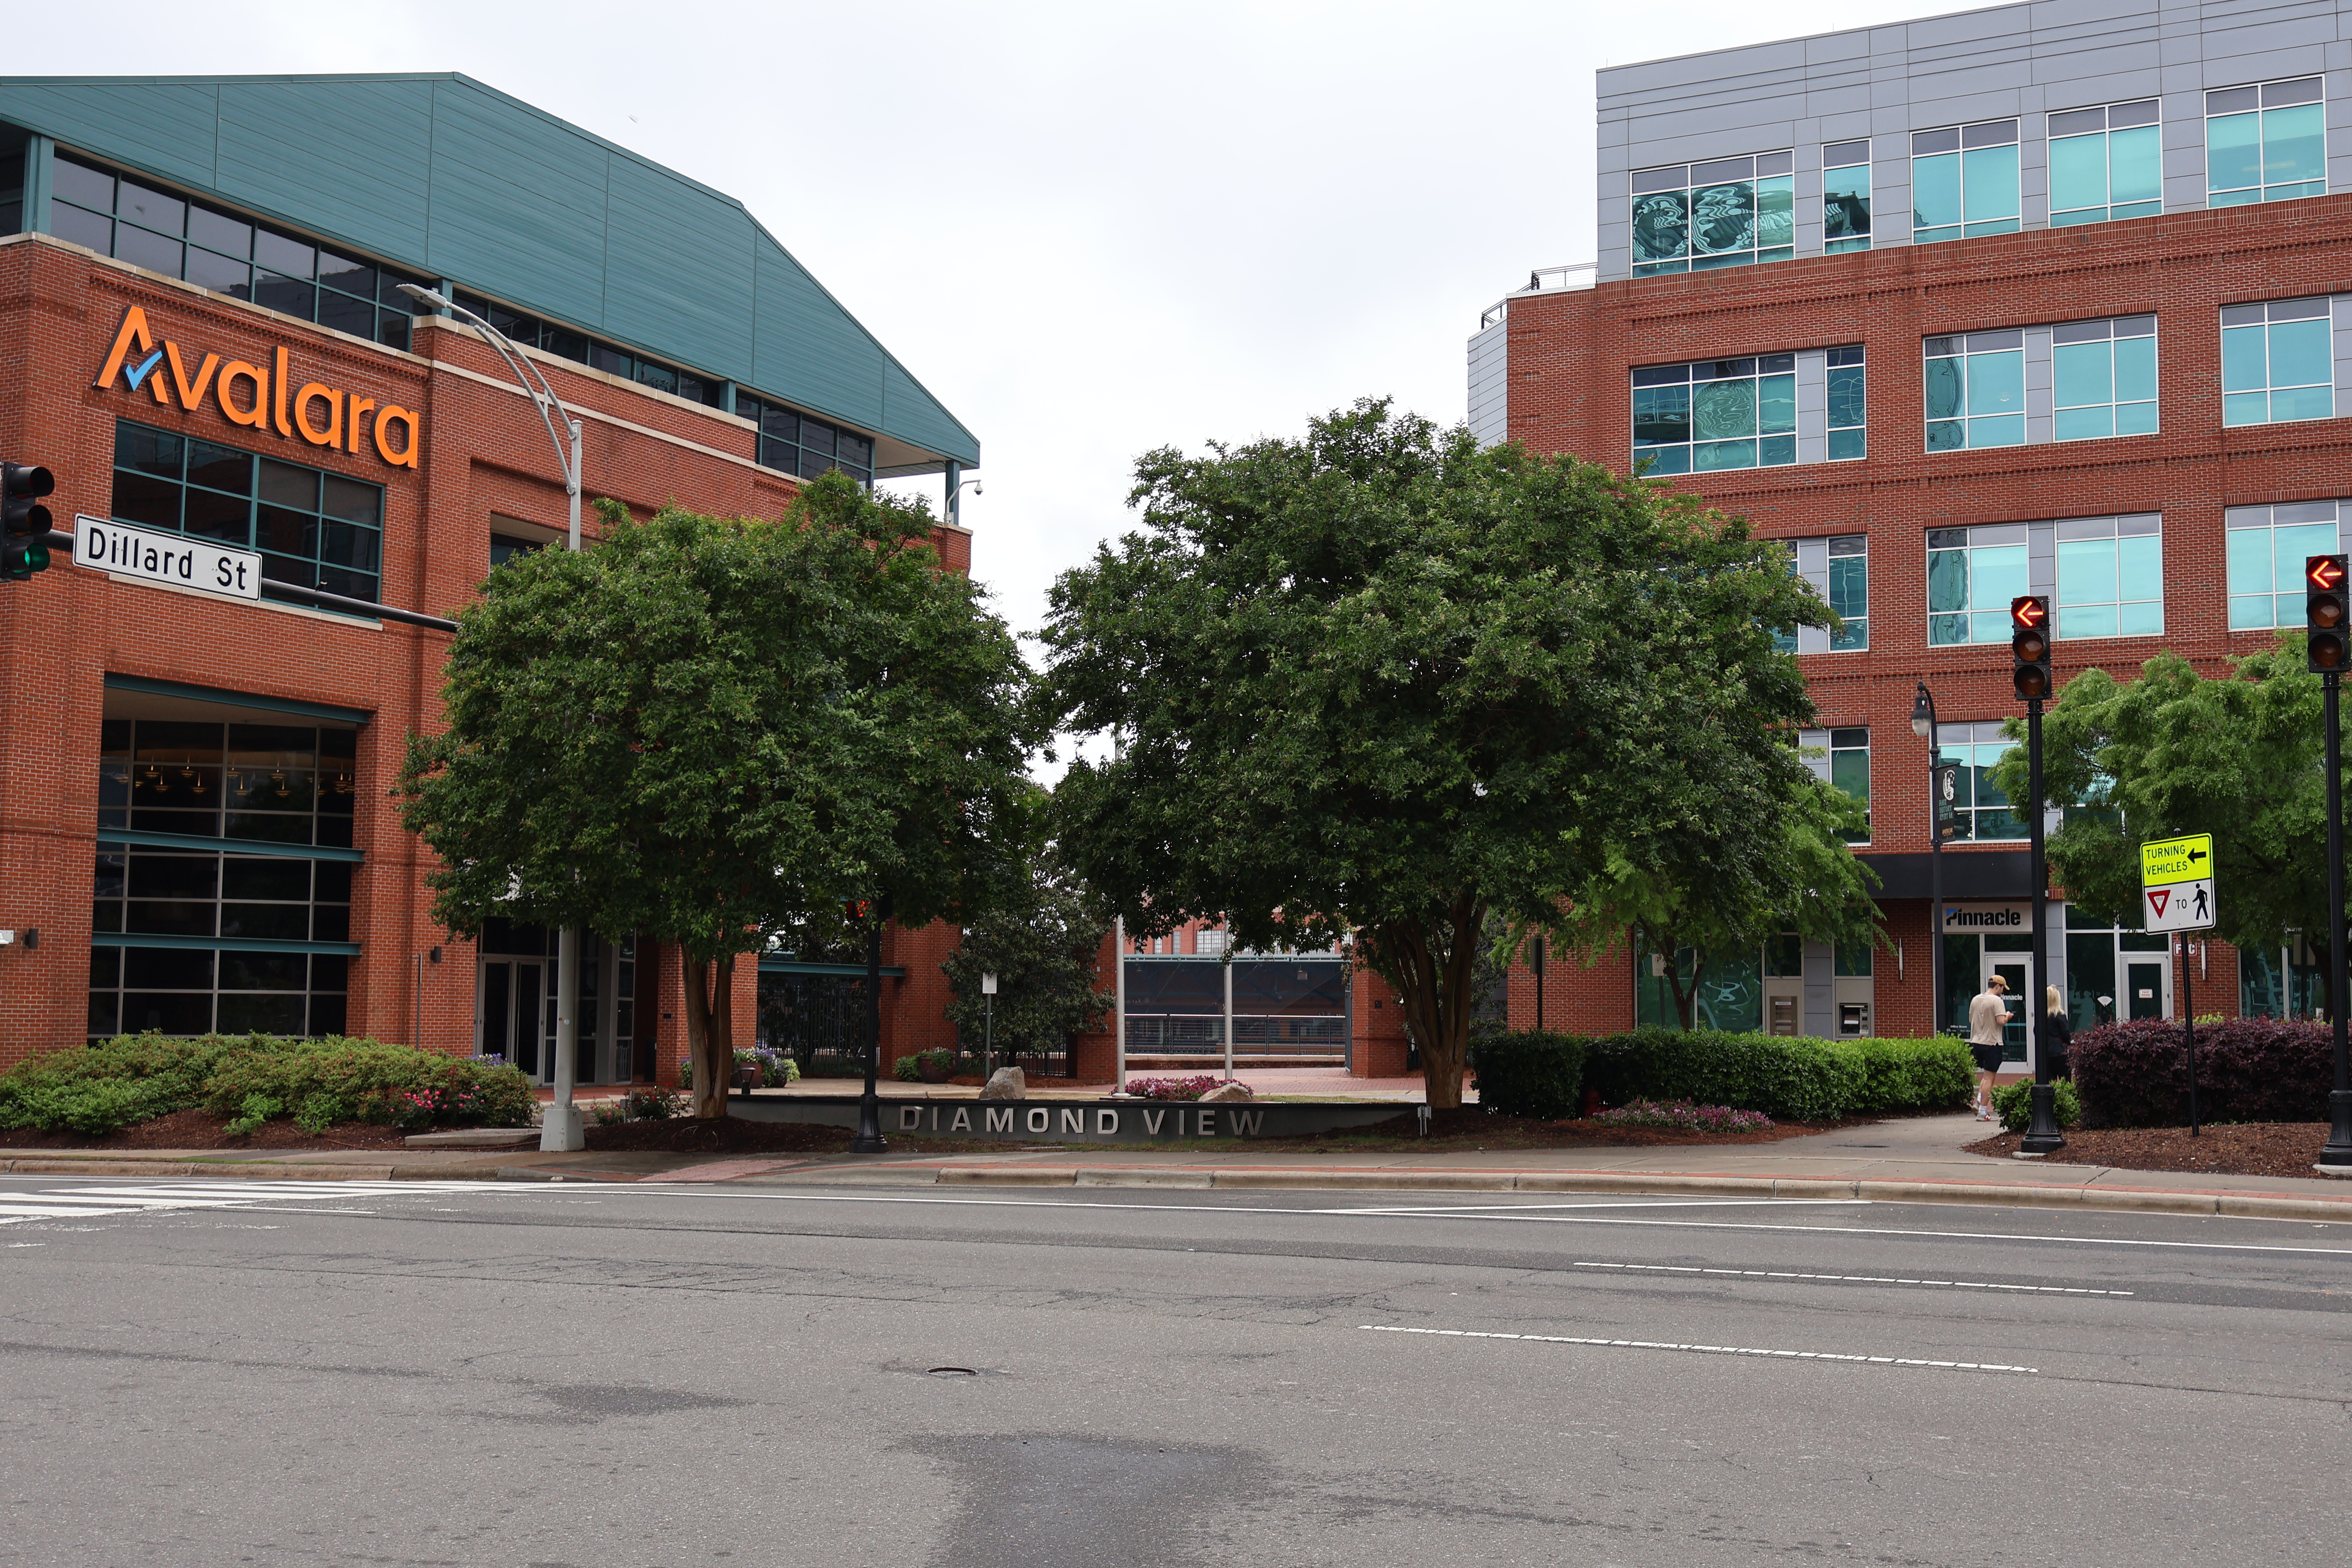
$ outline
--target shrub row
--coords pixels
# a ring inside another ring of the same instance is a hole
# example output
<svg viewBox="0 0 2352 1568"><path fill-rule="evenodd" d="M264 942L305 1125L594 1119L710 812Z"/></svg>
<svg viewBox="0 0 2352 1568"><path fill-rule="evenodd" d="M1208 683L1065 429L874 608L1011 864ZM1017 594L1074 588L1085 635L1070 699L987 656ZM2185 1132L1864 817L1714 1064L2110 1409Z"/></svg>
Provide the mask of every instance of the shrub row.
<svg viewBox="0 0 2352 1568"><path fill-rule="evenodd" d="M2199 1110L2203 1120L2221 1121L2315 1121L2326 1120L2333 1080L2332 1034L2326 1025L2264 1018L2242 1018L2197 1026L2196 1036ZM2070 1054L2073 1077L2081 1095L2084 1125L2094 1127L2186 1126L2189 1119L2189 1075L2182 1025L2171 1020L2129 1020L2086 1029L2074 1037Z"/></svg>
<svg viewBox="0 0 2352 1568"><path fill-rule="evenodd" d="M1495 1035L1474 1043L1472 1056L1481 1103L1507 1114L1553 1120L1579 1114L1587 1089L1612 1106L1642 1100L1686 1101L1761 1112L1780 1121L1823 1121L1852 1115L1895 1114L1959 1107L1970 1094L1972 1064L1964 1045L1955 1039L1831 1039L1705 1031L1643 1030L1591 1038L1530 1031Z"/></svg>
<svg viewBox="0 0 2352 1568"><path fill-rule="evenodd" d="M409 1047L352 1038L289 1039L258 1035L175 1038L146 1034L34 1057L0 1074L0 1127L100 1134L182 1110L206 1109L232 1119L232 1131L247 1131L281 1114L313 1131L347 1120L405 1126L529 1125L534 1103L530 1083L520 1071L503 1063L453 1058Z"/></svg>

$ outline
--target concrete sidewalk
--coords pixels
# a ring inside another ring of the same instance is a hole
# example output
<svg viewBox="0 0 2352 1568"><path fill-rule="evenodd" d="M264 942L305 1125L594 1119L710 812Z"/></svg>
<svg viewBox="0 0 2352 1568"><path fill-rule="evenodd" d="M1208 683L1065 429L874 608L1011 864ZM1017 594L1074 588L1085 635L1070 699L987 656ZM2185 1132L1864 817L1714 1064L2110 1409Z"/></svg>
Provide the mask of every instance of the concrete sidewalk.
<svg viewBox="0 0 2352 1568"><path fill-rule="evenodd" d="M1891 1202L2048 1206L2352 1222L2352 1185L2326 1180L2134 1171L2096 1165L1990 1159L1964 1151L1988 1130L1968 1116L1897 1120L1764 1144L1654 1148L1358 1152L1259 1150L1244 1143L1207 1151L1041 1147L975 1153L928 1152L911 1140L877 1156L446 1151L255 1152L210 1150L140 1152L0 1151L0 1173L235 1177L322 1180L574 1180L605 1182L738 1182L800 1186L1072 1186L1390 1191L1663 1194L1781 1197L1843 1197Z"/></svg>

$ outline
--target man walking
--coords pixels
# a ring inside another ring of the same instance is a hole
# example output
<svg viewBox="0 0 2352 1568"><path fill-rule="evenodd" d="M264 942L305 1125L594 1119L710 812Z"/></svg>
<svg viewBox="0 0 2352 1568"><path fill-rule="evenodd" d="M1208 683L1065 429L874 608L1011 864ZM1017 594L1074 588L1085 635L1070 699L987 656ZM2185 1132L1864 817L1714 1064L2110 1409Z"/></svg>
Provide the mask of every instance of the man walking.
<svg viewBox="0 0 2352 1568"><path fill-rule="evenodd" d="M2005 979L1997 973L1990 979L1985 990L1971 1000L1969 1010L1969 1038L1971 1049L1979 1072L1979 1090L1975 1108L1977 1121L1994 1120L1993 1103L1994 1079L2004 1058L2003 1032L2010 1016L2006 1002L2008 988Z"/></svg>

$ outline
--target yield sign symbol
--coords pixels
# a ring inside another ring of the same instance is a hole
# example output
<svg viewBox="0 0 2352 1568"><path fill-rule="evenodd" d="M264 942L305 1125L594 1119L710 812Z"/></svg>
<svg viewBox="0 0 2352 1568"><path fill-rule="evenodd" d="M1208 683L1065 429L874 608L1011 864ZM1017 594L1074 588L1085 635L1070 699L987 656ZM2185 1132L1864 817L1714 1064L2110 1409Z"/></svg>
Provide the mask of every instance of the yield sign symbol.
<svg viewBox="0 0 2352 1568"><path fill-rule="evenodd" d="M2171 889L2147 889L2147 895L2154 911L2159 917L2163 915Z"/></svg>

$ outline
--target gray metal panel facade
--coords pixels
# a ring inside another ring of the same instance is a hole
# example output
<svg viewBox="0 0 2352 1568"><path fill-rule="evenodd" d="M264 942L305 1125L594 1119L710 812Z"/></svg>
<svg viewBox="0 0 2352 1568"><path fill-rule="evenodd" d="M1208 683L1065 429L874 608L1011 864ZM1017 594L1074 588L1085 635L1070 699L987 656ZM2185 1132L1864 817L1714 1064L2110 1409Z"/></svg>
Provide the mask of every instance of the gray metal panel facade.
<svg viewBox="0 0 2352 1568"><path fill-rule="evenodd" d="M415 271L434 277L975 468L978 441L733 199L459 74L177 79L0 79L0 117L96 158L156 177Z"/></svg>
<svg viewBox="0 0 2352 1568"><path fill-rule="evenodd" d="M1508 375L1507 369L1508 319L1483 330L1470 340L1468 353L1468 426L1481 445L1493 447L1509 439L1507 411Z"/></svg>
<svg viewBox="0 0 2352 1568"><path fill-rule="evenodd" d="M1783 150L1796 153L1797 256L1820 255L1820 147L1826 142L1871 137L1874 246L1909 244L1909 132L1953 124L2015 117L2020 122L2021 226L2047 226L2046 116L2053 111L2154 97L2162 102L2166 211L2205 206L2203 89L2325 72L2326 79L2330 190L2352 189L2352 0L2224 0L2150 6L2135 0L2033 0L2021 4L1609 68L1598 73L1597 192L1600 278L1630 278L1629 174L1638 168Z"/></svg>

